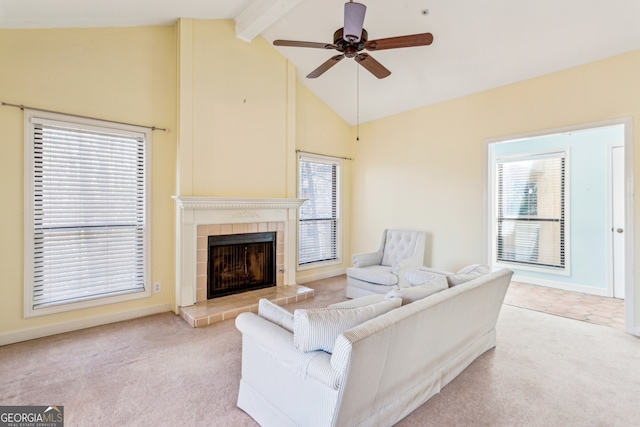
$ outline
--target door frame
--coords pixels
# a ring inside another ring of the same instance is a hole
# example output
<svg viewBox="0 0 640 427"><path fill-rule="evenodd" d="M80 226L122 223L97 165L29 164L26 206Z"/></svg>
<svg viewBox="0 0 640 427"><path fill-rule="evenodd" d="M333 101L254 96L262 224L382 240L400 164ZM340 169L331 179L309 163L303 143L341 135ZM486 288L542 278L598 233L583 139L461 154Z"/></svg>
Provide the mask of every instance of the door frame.
<svg viewBox="0 0 640 427"><path fill-rule="evenodd" d="M491 144L539 137L617 125L624 125L624 143L625 151L624 155L625 171L624 181L625 185L625 217L624 226L626 231L625 238L625 332L635 335L640 337L640 327L635 316L635 303L633 261L634 257L633 197L633 117L624 117L616 119L581 124L558 128L488 139L484 140L483 154L484 174L484 191L483 236L484 244L483 257L486 263L491 265L490 257L492 240L490 232L492 228L492 202L491 198L492 192L490 188L492 168L489 153Z"/></svg>
<svg viewBox="0 0 640 427"><path fill-rule="evenodd" d="M615 265L614 258L614 233L613 235L614 222L613 209L614 211L613 190L613 175L614 171L613 166L613 149L620 147L625 149L624 143L613 142L606 145L606 153L607 183L606 181L607 189L606 193L607 199L606 201L607 205L607 239L607 266L608 280L607 293L609 297L615 297L615 280L614 269ZM626 274L626 258L625 256L625 276ZM625 281L625 298L626 296L626 279ZM627 233L626 228L623 233ZM625 206L627 201L625 199Z"/></svg>

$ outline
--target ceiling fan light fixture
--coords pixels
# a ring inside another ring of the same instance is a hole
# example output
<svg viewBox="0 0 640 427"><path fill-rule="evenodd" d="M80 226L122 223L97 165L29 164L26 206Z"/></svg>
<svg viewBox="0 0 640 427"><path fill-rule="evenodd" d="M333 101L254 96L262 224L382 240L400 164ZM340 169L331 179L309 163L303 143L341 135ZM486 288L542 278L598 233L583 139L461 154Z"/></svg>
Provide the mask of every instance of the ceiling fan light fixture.
<svg viewBox="0 0 640 427"><path fill-rule="evenodd" d="M356 43L360 41L363 27L366 9L365 5L351 1L352 2L345 3L344 17L345 15L344 29L344 33L343 37L345 41Z"/></svg>

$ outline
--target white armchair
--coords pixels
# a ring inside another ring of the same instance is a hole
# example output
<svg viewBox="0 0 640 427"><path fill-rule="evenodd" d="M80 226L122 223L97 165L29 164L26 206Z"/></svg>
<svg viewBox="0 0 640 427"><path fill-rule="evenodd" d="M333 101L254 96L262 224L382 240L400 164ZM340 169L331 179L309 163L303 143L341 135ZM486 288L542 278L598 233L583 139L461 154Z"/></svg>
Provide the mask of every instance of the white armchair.
<svg viewBox="0 0 640 427"><path fill-rule="evenodd" d="M346 295L349 299L374 294L385 294L391 290L410 286L405 277L405 271L424 265L425 233L418 231L396 230L384 230L379 250L375 252L353 255L352 259L354 266L346 270L347 280Z"/></svg>

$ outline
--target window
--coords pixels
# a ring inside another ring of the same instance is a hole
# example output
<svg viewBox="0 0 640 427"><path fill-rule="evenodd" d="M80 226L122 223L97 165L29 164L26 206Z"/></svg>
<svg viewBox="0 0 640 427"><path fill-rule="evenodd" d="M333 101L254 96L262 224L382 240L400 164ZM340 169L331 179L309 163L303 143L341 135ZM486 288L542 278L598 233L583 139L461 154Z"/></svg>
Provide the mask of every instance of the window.
<svg viewBox="0 0 640 427"><path fill-rule="evenodd" d="M148 283L148 231L149 221L148 202L150 143L150 130L127 125L121 125L49 113L25 111L25 236L25 316L32 316L137 298L150 295Z"/></svg>
<svg viewBox="0 0 640 427"><path fill-rule="evenodd" d="M516 263L528 266L565 270L565 152L497 159L497 176L498 192L496 250L498 262Z"/></svg>
<svg viewBox="0 0 640 427"><path fill-rule="evenodd" d="M300 208L299 219L298 266L306 266L329 262L340 262L339 240L340 230L340 182L341 160L328 157L304 154L299 154L299 175L298 188L299 198L308 199Z"/></svg>

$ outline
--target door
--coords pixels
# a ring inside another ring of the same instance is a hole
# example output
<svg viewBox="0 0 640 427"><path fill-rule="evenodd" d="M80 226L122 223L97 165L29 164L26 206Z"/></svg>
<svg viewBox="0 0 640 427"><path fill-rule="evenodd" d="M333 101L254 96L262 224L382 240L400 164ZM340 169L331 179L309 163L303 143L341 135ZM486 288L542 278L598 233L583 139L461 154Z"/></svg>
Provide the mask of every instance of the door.
<svg viewBox="0 0 640 427"><path fill-rule="evenodd" d="M612 204L611 208L612 228L612 259L613 281L613 296L624 300L625 294L625 207L624 194L625 190L624 179L624 146L613 146L611 149L611 166L610 170L611 176L611 198Z"/></svg>

